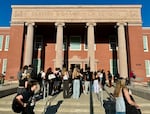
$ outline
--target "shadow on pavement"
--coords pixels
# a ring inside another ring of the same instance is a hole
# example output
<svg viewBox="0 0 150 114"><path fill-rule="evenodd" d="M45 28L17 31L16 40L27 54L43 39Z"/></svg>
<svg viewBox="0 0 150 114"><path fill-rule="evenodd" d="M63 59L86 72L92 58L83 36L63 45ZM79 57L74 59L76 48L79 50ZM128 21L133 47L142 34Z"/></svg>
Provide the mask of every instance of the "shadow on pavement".
<svg viewBox="0 0 150 114"><path fill-rule="evenodd" d="M46 111L45 114L56 114L56 113L58 109L62 103L64 101L60 100L62 101L58 101L58 103L56 105L48 106Z"/></svg>

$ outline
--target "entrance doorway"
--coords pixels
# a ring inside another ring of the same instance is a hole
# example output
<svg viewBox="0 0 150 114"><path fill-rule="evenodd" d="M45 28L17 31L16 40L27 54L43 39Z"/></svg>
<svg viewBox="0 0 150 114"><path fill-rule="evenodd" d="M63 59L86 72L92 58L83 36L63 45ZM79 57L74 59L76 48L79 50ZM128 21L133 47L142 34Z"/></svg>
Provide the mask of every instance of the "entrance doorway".
<svg viewBox="0 0 150 114"><path fill-rule="evenodd" d="M80 69L81 67L81 65L79 64L70 64L70 68L73 70L75 67Z"/></svg>

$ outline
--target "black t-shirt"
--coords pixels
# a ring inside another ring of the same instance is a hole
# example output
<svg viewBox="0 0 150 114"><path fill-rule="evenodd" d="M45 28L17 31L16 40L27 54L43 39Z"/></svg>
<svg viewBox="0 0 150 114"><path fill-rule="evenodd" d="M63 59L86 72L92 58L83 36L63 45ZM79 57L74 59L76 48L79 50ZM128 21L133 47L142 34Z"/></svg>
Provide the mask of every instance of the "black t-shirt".
<svg viewBox="0 0 150 114"><path fill-rule="evenodd" d="M21 94L23 96L23 100L21 100L25 103L29 103L29 98L30 100L33 96L35 94L31 91L26 89L26 91Z"/></svg>
<svg viewBox="0 0 150 114"><path fill-rule="evenodd" d="M92 81L92 75L93 73L89 71L88 71L86 72L85 73L86 81Z"/></svg>
<svg viewBox="0 0 150 114"><path fill-rule="evenodd" d="M25 82L28 81L27 78L23 78L25 79L20 79L19 82L19 86L21 86L25 87Z"/></svg>

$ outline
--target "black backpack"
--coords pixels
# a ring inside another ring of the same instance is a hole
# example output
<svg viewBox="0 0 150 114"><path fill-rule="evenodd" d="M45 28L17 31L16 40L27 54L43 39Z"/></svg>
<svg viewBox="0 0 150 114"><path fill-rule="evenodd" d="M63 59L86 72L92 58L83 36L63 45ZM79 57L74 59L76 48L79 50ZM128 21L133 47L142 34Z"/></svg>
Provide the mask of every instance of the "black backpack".
<svg viewBox="0 0 150 114"><path fill-rule="evenodd" d="M17 99L16 100L17 95L16 95L13 100L12 103L12 110L16 113L21 113L23 110L23 106L19 103Z"/></svg>

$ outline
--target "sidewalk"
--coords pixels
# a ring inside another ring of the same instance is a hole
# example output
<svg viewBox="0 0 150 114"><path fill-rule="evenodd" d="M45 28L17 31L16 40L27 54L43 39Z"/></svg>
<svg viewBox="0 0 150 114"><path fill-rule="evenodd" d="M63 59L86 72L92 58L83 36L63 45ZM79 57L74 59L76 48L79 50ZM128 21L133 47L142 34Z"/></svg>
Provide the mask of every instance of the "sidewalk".
<svg viewBox="0 0 150 114"><path fill-rule="evenodd" d="M5 96L12 95L10 94L16 93L16 92L18 85L18 81L13 81L9 82L11 81L7 81L2 85L0 85L0 98L1 98Z"/></svg>
<svg viewBox="0 0 150 114"><path fill-rule="evenodd" d="M150 94L150 87L149 87L144 83L136 83L138 82L134 83L134 85L132 86L128 86L131 90L133 94L148 100L150 100L150 96L149 98Z"/></svg>

